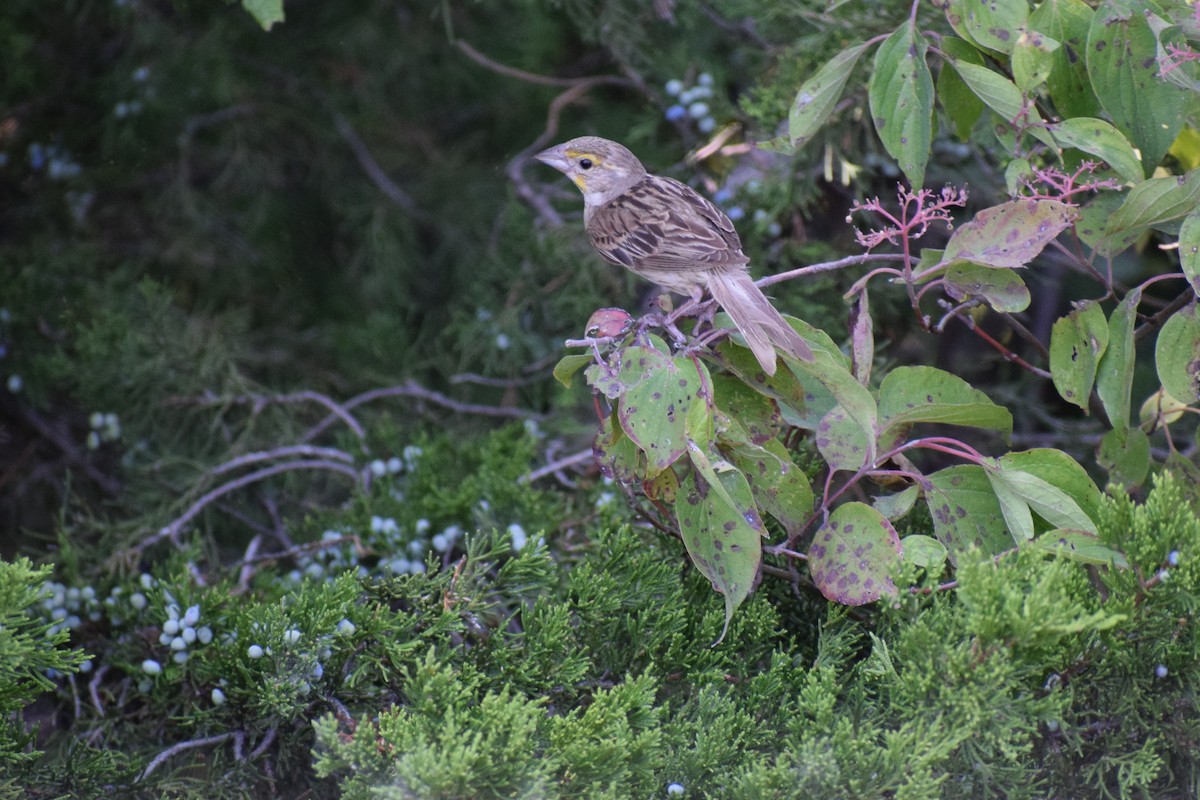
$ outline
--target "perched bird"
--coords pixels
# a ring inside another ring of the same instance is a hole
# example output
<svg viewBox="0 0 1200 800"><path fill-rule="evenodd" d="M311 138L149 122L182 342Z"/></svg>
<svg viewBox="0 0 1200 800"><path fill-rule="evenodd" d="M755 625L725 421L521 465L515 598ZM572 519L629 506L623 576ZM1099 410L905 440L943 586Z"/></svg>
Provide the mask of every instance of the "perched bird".
<svg viewBox="0 0 1200 800"><path fill-rule="evenodd" d="M706 288L736 324L765 373L776 374L776 347L791 357L811 361L813 352L752 281L737 232L727 215L691 188L672 178L648 174L641 162L624 146L606 139L591 136L573 139L537 154L534 158L566 174L582 191L585 202L585 227L592 244L604 259L624 267L658 285L698 301Z"/></svg>

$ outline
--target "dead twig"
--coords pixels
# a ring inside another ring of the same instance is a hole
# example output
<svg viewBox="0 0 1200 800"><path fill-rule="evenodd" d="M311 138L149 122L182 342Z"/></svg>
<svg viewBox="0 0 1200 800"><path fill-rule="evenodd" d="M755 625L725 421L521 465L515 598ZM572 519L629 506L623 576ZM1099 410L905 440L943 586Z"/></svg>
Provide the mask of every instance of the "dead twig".
<svg viewBox="0 0 1200 800"><path fill-rule="evenodd" d="M224 742L233 737L233 731L222 734L180 742L163 751L152 760L137 780L138 783L144 781L167 760L176 755L187 750L210 746Z"/></svg>
<svg viewBox="0 0 1200 800"><path fill-rule="evenodd" d="M353 153L360 166L374 185L390 200L398 207L413 217L423 222L433 222L432 216L418 207L414 199L390 178L375 158L368 147L344 115L339 112L333 112L333 118L335 127Z"/></svg>
<svg viewBox="0 0 1200 800"><path fill-rule="evenodd" d="M209 474L213 476L220 475L251 464L283 458L300 456L307 457L325 458L350 464L354 464L354 458L343 451L333 448L319 447L307 445L295 445L282 447L267 451L259 451L242 455L212 469Z"/></svg>
<svg viewBox="0 0 1200 800"><path fill-rule="evenodd" d="M281 473L298 470L323 470L341 473L350 477L356 482L362 479L358 471L347 465L327 460L302 460L277 464L248 474L223 484L207 493L197 500L181 515L169 524L131 548L130 553L139 554L147 548L164 539L168 539L177 544L178 533L210 504L221 496Z"/></svg>
<svg viewBox="0 0 1200 800"><path fill-rule="evenodd" d="M443 394L422 387L412 379L401 385L376 389L365 392L345 402L342 407L348 410L379 399L394 397L407 397L426 401L458 413L516 419L536 419L542 416L534 412L514 407L501 407L464 403L452 399ZM305 442L310 441L320 435L335 421L335 417L329 416L316 425L300 439Z"/></svg>
<svg viewBox="0 0 1200 800"><path fill-rule="evenodd" d="M838 260L810 265L764 277L754 282L758 287L762 288L793 279L826 272L836 271L851 266L867 263L885 261L904 261L906 257L902 254L875 254L869 253L845 257Z"/></svg>
<svg viewBox="0 0 1200 800"><path fill-rule="evenodd" d="M593 452L590 447L556 460L526 474L519 479L519 483L530 483L552 474L556 473L565 468L592 461Z"/></svg>

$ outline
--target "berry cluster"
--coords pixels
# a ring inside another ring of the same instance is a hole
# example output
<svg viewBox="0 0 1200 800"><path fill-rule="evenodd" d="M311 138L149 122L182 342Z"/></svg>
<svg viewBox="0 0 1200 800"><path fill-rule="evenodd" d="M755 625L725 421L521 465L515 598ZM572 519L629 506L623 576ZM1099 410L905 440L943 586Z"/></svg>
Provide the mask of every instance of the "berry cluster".
<svg viewBox="0 0 1200 800"><path fill-rule="evenodd" d="M665 116L668 121L679 122L690 120L694 122L698 131L707 134L715 130L716 120L711 111L709 101L713 96L713 77L707 73L702 73L698 77L695 86L687 86L682 80L672 79L665 84L665 91L677 101L666 110Z"/></svg>

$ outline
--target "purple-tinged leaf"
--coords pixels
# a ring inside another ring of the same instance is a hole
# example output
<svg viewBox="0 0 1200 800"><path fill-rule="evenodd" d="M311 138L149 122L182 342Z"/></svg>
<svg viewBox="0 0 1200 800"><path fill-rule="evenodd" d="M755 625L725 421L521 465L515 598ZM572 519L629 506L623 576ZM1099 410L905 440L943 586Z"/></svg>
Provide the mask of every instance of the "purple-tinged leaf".
<svg viewBox="0 0 1200 800"><path fill-rule="evenodd" d="M875 509L861 502L851 502L839 506L816 533L808 552L810 573L816 586L827 599L846 605L856 606L872 602L884 595L893 595L897 591L889 576L901 559L900 540L892 524Z"/></svg>
<svg viewBox="0 0 1200 800"><path fill-rule="evenodd" d="M1008 202L979 212L974 219L957 228L947 245L942 261L967 260L987 267L1006 268L1023 268L1066 228L1076 220L1078 212L1060 201L1027 198Z"/></svg>

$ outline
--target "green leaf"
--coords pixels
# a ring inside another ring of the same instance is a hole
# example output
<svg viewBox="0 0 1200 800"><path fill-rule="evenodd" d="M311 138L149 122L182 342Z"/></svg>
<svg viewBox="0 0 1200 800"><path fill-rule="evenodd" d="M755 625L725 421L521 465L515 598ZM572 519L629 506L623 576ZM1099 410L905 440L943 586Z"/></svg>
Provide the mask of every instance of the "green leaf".
<svg viewBox="0 0 1200 800"><path fill-rule="evenodd" d="M1029 159L1022 157L1016 157L1011 159L1005 169L1005 187L1010 197L1018 195L1021 186L1033 180L1033 171Z"/></svg>
<svg viewBox="0 0 1200 800"><path fill-rule="evenodd" d="M719 472L736 469L733 465L725 460L717 453L712 453L712 459L706 448L693 441L689 441L688 446L689 459L694 469L701 479L703 483L712 488L728 505L733 506L737 504L732 495L728 494L724 484L719 478Z"/></svg>
<svg viewBox="0 0 1200 800"><path fill-rule="evenodd" d="M1195 62L1184 58L1178 58L1177 53L1192 50L1187 40L1200 40L1200 32L1194 10L1186 6L1163 10L1174 18L1171 22L1153 13L1146 13L1145 18L1155 37L1160 78L1191 93L1200 92L1200 80Z"/></svg>
<svg viewBox="0 0 1200 800"><path fill-rule="evenodd" d="M997 498L1006 526L1015 543L1019 545L1031 539L1035 532L1032 512L1029 505L1015 489L1000 479L997 471L985 470Z"/></svg>
<svg viewBox="0 0 1200 800"><path fill-rule="evenodd" d="M757 506L780 522L789 535L798 533L813 511L814 495L806 475L794 463L786 448L778 440L769 440L759 447L749 445L731 448L728 454L729 460L745 475Z"/></svg>
<svg viewBox="0 0 1200 800"><path fill-rule="evenodd" d="M913 485L896 494L876 496L873 500L873 507L890 520L897 520L906 515L913 507L920 494L918 486Z"/></svg>
<svg viewBox="0 0 1200 800"><path fill-rule="evenodd" d="M932 423L951 424L996 430L1009 435L1012 429L1012 416L1008 410L993 403L986 395L955 375L933 367L921 366L908 366L895 368L884 379L879 388L880 447L890 449L905 438L910 427L916 423Z"/></svg>
<svg viewBox="0 0 1200 800"><path fill-rule="evenodd" d="M875 450L875 439L873 434L851 417L843 406L835 405L822 419L815 432L815 442L822 457L831 471L856 471L873 459Z"/></svg>
<svg viewBox="0 0 1200 800"><path fill-rule="evenodd" d="M593 357L589 354L571 354L564 357L558 361L553 370L553 377L565 387L570 388L573 382L574 375L581 369L593 361Z"/></svg>
<svg viewBox="0 0 1200 800"><path fill-rule="evenodd" d="M1007 54L1012 52L1017 40L1017 32L1025 26L1029 12L1026 0L989 0L983 3L976 0L949 0L945 6L948 19L957 32L985 47L1000 53Z"/></svg>
<svg viewBox="0 0 1200 800"><path fill-rule="evenodd" d="M730 467L718 476L720 491L694 472L683 481L676 496L675 510L685 546L694 565L725 598L725 624L717 643L724 638L733 613L748 595L758 574L761 558L761 536L765 528L755 508L745 476Z"/></svg>
<svg viewBox="0 0 1200 800"><path fill-rule="evenodd" d="M1019 88L1005 77L987 67L957 60L951 62L970 90L986 105L994 111L1003 119L1011 123L1019 117L1025 107L1023 96ZM1036 110L1030 113L1036 116Z"/></svg>
<svg viewBox="0 0 1200 800"><path fill-rule="evenodd" d="M1011 59L1011 68L1016 86L1027 93L1047 81L1053 65L1053 54L1059 47L1059 42L1050 36L1032 30L1022 32L1013 49Z"/></svg>
<svg viewBox="0 0 1200 800"><path fill-rule="evenodd" d="M859 44L844 49L825 64L811 77L802 84L793 103L789 116L789 137L794 148L803 147L826 122L852 73L857 62L867 45Z"/></svg>
<svg viewBox="0 0 1200 800"><path fill-rule="evenodd" d="M693 403L706 403L701 390L706 385L692 358L678 357L661 363L622 396L618 405L618 417L622 427L631 440L646 454L649 463L647 477L652 477L679 459L687 449L687 415Z"/></svg>
<svg viewBox="0 0 1200 800"><path fill-rule="evenodd" d="M1129 426L1131 406L1131 388L1135 355L1134 328L1136 310L1141 298L1141 288L1134 288L1114 310L1109 320L1109 331L1108 344L1098 363L1096 386L1097 392L1114 429L1125 430Z"/></svg>
<svg viewBox="0 0 1200 800"><path fill-rule="evenodd" d="M791 370L777 370L776 376L766 376L751 351L726 340L717 345L716 353L722 365L732 371L747 385L777 402L783 419L787 424L809 430L815 430L823 417L837 402L825 388L810 381L801 382ZM826 333L800 320L785 316L786 320L795 328L815 352L819 351L848 370L851 362ZM713 322L714 327L723 328L735 327L726 313L718 313Z"/></svg>
<svg viewBox="0 0 1200 800"><path fill-rule="evenodd" d="M1122 235L1128 233L1138 234L1150 226L1181 218L1194 213L1200 202L1200 168L1182 175L1150 179L1133 186L1125 200L1109 218L1099 248L1103 254L1110 255L1120 251L1125 240Z"/></svg>
<svg viewBox="0 0 1200 800"><path fill-rule="evenodd" d="M1058 392L1064 399L1089 413L1089 400L1096 376L1098 363L1108 344L1109 330L1107 321L1099 304L1094 301L1084 301L1067 315L1056 321L1052 328L1049 355L1051 378Z"/></svg>
<svg viewBox="0 0 1200 800"><path fill-rule="evenodd" d="M1056 529L1042 534L1032 543L1037 548L1053 554L1062 556L1079 563L1125 569L1129 567L1128 561L1123 554L1103 544L1097 536L1083 531Z"/></svg>
<svg viewBox="0 0 1200 800"><path fill-rule="evenodd" d="M728 374L720 374L712 376L716 406L745 430L747 441L757 445L773 439L782 430L783 422L777 403L772 399L749 386L743 380Z"/></svg>
<svg viewBox="0 0 1200 800"><path fill-rule="evenodd" d="M1096 96L1116 127L1126 134L1141 153L1144 175L1150 175L1160 162L1183 126L1187 108L1186 95L1180 88L1158 78L1157 40L1145 16L1144 4L1121 0L1108 0L1097 8L1092 18L1085 51L1088 75Z"/></svg>
<svg viewBox="0 0 1200 800"><path fill-rule="evenodd" d="M1179 235L1179 251L1182 270L1195 293L1200 297L1200 212L1193 212L1186 217L1182 223Z"/></svg>
<svg viewBox="0 0 1200 800"><path fill-rule="evenodd" d="M963 259L988 267L1017 268L1025 266L1077 218L1077 211L1061 202L1053 200L1023 198L982 210L970 221L956 229L946 247L943 260L947 262Z"/></svg>
<svg viewBox="0 0 1200 800"><path fill-rule="evenodd" d="M988 470L988 477L994 487L1003 487L1054 527L1081 530L1097 534L1095 522L1067 493L1041 477L1020 469L1002 469ZM1033 531L1031 526L1027 533L1022 529L1022 541L1032 538Z"/></svg>
<svg viewBox="0 0 1200 800"><path fill-rule="evenodd" d="M850 317L852 365L854 377L863 385L868 385L874 360L873 323L870 312L867 286L863 285L851 308Z"/></svg>
<svg viewBox="0 0 1200 800"><path fill-rule="evenodd" d="M1137 486L1143 483L1149 471L1150 463L1150 444L1148 436L1139 428L1117 428L1106 433L1101 441L1097 456L1099 463L1109 474L1109 478L1112 482L1126 486Z"/></svg>
<svg viewBox="0 0 1200 800"><path fill-rule="evenodd" d="M634 345L614 350L608 357L608 361L602 365L594 363L585 369L585 377L589 385L611 400L617 399L649 377L671 367L671 357L651 343Z"/></svg>
<svg viewBox="0 0 1200 800"><path fill-rule="evenodd" d="M888 152L897 162L914 189L922 188L932 137L933 84L931 74L925 59L928 43L909 20L889 36L876 52L869 90L869 103L876 131Z"/></svg>
<svg viewBox="0 0 1200 800"><path fill-rule="evenodd" d="M242 0L242 6L258 23L265 30L269 31L273 25L284 21L283 0Z"/></svg>
<svg viewBox="0 0 1200 800"><path fill-rule="evenodd" d="M1094 197L1082 207L1079 220L1075 226L1075 232L1083 243L1097 252L1118 253L1132 245L1142 235L1141 231L1129 231L1110 237L1106 235L1106 229L1114 212L1126 199L1126 193L1105 192Z"/></svg>
<svg viewBox="0 0 1200 800"><path fill-rule="evenodd" d="M1124 135L1110 124L1100 119L1078 117L1048 126L1053 138L1063 148L1071 147L1098 157L1106 162L1126 181L1137 183L1144 178L1141 161L1134 149Z"/></svg>
<svg viewBox="0 0 1200 800"><path fill-rule="evenodd" d="M836 400L837 405L823 416L817 428L817 445L833 469L855 470L866 464L872 463L875 457L875 431L877 419L876 404L869 391L857 381L847 368L841 354L835 357L821 349L814 348L814 359L807 363L785 358L785 362L800 379L806 376L816 379Z"/></svg>
<svg viewBox="0 0 1200 800"><path fill-rule="evenodd" d="M676 472L670 468L661 472L652 479L642 482L642 488L647 498L661 502L667 505L673 505L676 501L680 484Z"/></svg>
<svg viewBox="0 0 1200 800"><path fill-rule="evenodd" d="M901 539L901 544L904 560L930 571L940 570L947 557L947 549L942 543L931 537L922 535L911 535Z"/></svg>
<svg viewBox="0 0 1200 800"><path fill-rule="evenodd" d="M889 521L872 507L860 502L849 502L838 507L816 533L808 552L810 573L816 586L827 599L846 605L857 606L875 601L884 594L895 595L896 589L890 578L891 571L901 562L901 547L898 535Z"/></svg>
<svg viewBox="0 0 1200 800"><path fill-rule="evenodd" d="M637 484L645 479L646 473L644 456L633 441L626 436L620 425L615 423L616 414L604 418L593 440L593 453L600 471L605 477L622 484Z"/></svg>
<svg viewBox="0 0 1200 800"><path fill-rule="evenodd" d="M1060 43L1060 47L1051 54L1052 66L1046 84L1056 109L1064 119L1079 117L1096 117L1100 111L1100 104L1093 91L1087 73L1085 51L1093 10L1081 0L1043 0L1028 20L1030 28L1051 37Z"/></svg>
<svg viewBox="0 0 1200 800"><path fill-rule="evenodd" d="M936 91L938 101L945 113L953 123L955 134L961 141L968 141L975 125L984 111L984 104L967 86L958 73L947 61L943 61L942 65L938 72ZM983 60L978 50L964 40L956 37L943 37L939 49L950 59L982 66Z"/></svg>
<svg viewBox="0 0 1200 800"><path fill-rule="evenodd" d="M976 465L958 465L940 470L928 476L928 485L925 489L925 498L929 508L936 538L946 546L952 563L957 564L959 555L964 554L972 546L978 547L985 556L995 556L1013 547L1013 540L1009 533L995 492L983 468Z"/></svg>
<svg viewBox="0 0 1200 800"><path fill-rule="evenodd" d="M951 298L961 301L971 298L981 298L998 312L1015 313L1025 310L1031 302L1030 292L1019 275L1011 269L984 266L971 261L956 261L951 264L944 277L944 289Z"/></svg>
<svg viewBox="0 0 1200 800"><path fill-rule="evenodd" d="M1063 451L1050 448L1036 448L1030 450L1006 454L997 460L1000 467L1006 470L1017 470L1037 476L1066 493L1083 512L1092 520L1098 519L1101 512L1102 494L1084 468L1073 458Z"/></svg>
<svg viewBox="0 0 1200 800"><path fill-rule="evenodd" d="M1197 314L1197 307L1194 303L1172 315L1163 326L1157 339L1155 355L1157 372L1163 387L1171 396L1188 404L1200 401L1200 318Z"/></svg>

